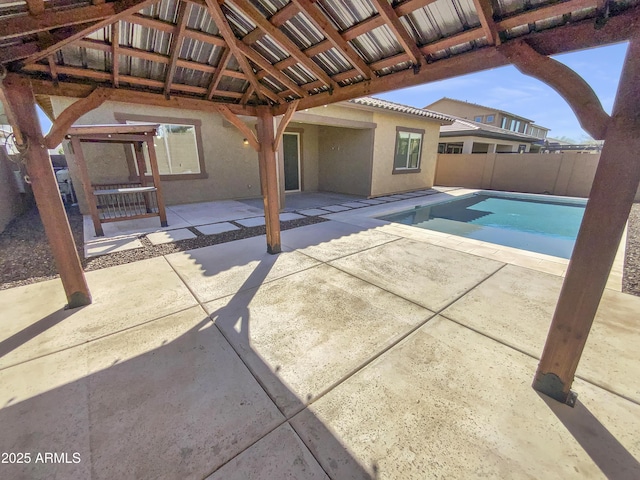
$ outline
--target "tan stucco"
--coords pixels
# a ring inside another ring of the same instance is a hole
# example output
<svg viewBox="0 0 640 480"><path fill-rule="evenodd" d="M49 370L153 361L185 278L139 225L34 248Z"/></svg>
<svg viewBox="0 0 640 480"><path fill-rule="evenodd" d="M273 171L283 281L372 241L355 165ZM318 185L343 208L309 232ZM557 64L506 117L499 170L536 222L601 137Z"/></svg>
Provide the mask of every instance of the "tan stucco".
<svg viewBox="0 0 640 480"><path fill-rule="evenodd" d="M486 108L486 107L463 103L449 99L443 98L425 107L430 110L456 116L462 118L473 120L475 115L488 115L492 114L496 115L496 120L490 124L497 124L497 119L499 112L494 109Z"/></svg>
<svg viewBox="0 0 640 480"><path fill-rule="evenodd" d="M32 203L32 195L30 191L26 193L19 193L13 170L19 170L18 166L10 161L4 148L0 146L0 233L3 231L10 221L24 212Z"/></svg>
<svg viewBox="0 0 640 480"><path fill-rule="evenodd" d="M588 197L595 174L600 155L570 152L561 154L457 154L439 155L435 180L437 186L454 186L534 193L547 193L566 196ZM640 200L640 189L636 197L636 201Z"/></svg>
<svg viewBox="0 0 640 480"><path fill-rule="evenodd" d="M81 117L75 124L109 124L118 123L113 112L171 118L197 119L202 122L201 130L206 173L209 177L204 179L170 180L163 181L165 203L169 205L225 199L260 197L260 190L257 153L249 146L243 144L243 135L227 122L224 126L222 117L215 113L182 110L159 107L134 105L106 101L103 105ZM92 182L97 183L107 183L113 181L127 181L128 175L124 147L96 146L94 152L89 145L83 146ZM71 174L75 184L82 210L86 212L86 204L75 171L73 156L69 160ZM59 97L51 97L55 115L59 115L67 106L73 103L74 99ZM69 154L69 149L65 147L65 152Z"/></svg>
<svg viewBox="0 0 640 480"><path fill-rule="evenodd" d="M350 104L341 104L298 111L286 130L301 133L302 151L302 183L304 192L323 190L367 196L378 196L429 187L433 185L440 122L407 114ZM260 196L260 189L257 153L243 143L243 134L217 114L107 102L80 118L76 124L119 124L120 114L173 119L190 119L200 121L205 165L208 178L200 179L163 180L165 203L169 205L224 199L240 199ZM84 144L84 151L92 183L111 183L127 181L130 175L123 146ZM424 130L420 173L392 174L397 126ZM75 182L82 211L87 212L86 203L79 184L74 157L66 144L71 175ZM69 98L52 97L52 105L56 117L75 100ZM245 118L251 129L255 128L255 122ZM281 151L279 174L283 175Z"/></svg>
<svg viewBox="0 0 640 480"><path fill-rule="evenodd" d="M373 154L374 129L349 129L321 126L320 131L320 143L321 159L319 166L320 190L365 196L370 196L370 185L371 169Z"/></svg>
<svg viewBox="0 0 640 480"><path fill-rule="evenodd" d="M526 152L530 151L531 141L522 140L514 141L469 135L467 136L452 136L442 137L439 139L439 143L462 143L469 147L467 153L471 153L471 144L476 143L492 145L495 145L499 147L497 151L508 152L518 152L519 145L526 145Z"/></svg>
<svg viewBox="0 0 640 480"><path fill-rule="evenodd" d="M432 187L433 183L437 158L437 148L439 136L439 122L414 116L389 114L375 112L373 120L377 125L375 134L371 191L370 196L377 196ZM396 127L402 127L425 130L422 148L419 173L393 174L393 166L396 138Z"/></svg>

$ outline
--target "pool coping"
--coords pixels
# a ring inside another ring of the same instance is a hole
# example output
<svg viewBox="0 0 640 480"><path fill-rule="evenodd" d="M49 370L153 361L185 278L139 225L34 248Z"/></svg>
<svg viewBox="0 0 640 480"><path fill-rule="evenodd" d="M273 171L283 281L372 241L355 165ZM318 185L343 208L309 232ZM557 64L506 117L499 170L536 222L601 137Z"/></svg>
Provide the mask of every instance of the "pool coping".
<svg viewBox="0 0 640 480"><path fill-rule="evenodd" d="M389 203L321 216L324 218L366 228L375 228L389 234L408 239L437 245L454 250L562 277L566 276L569 260L553 256L476 240L382 220L376 217L393 214L419 206L424 206L441 202L449 199L483 191L494 192L486 189L476 189L459 188L424 197L416 197ZM621 292L627 230L626 226L623 234L606 287ZM578 197L573 197L531 194L530 193L494 191L498 193L511 193L543 198L552 197L559 200L586 200Z"/></svg>

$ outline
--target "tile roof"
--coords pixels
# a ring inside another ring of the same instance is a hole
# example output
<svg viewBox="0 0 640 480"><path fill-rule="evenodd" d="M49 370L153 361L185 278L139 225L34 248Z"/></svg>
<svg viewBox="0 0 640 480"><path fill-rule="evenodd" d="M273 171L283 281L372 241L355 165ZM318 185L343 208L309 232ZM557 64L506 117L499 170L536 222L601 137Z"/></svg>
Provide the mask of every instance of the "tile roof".
<svg viewBox="0 0 640 480"><path fill-rule="evenodd" d="M373 97L363 97L355 99L349 100L348 103L365 106L374 107L397 112L407 114L428 118L441 121L444 125L448 125L454 121L454 117L441 113L415 107L405 105L377 98Z"/></svg>
<svg viewBox="0 0 640 480"><path fill-rule="evenodd" d="M451 124L441 126L440 130L441 136L472 135L474 134L487 137L492 136L496 136L501 138L510 137L516 140L522 140L530 142L540 141L539 138L529 135L504 129L491 125L475 122L470 120L453 117L455 121Z"/></svg>
<svg viewBox="0 0 640 480"><path fill-rule="evenodd" d="M482 105L475 103L456 99L448 97L444 97L429 105L425 106L425 108L431 107L439 102L443 101L451 101L456 102L460 104L472 106L494 111L500 113L526 121L530 123L534 123L534 121L532 120L514 113L499 109L494 107ZM537 126L540 128L547 128L543 127Z"/></svg>

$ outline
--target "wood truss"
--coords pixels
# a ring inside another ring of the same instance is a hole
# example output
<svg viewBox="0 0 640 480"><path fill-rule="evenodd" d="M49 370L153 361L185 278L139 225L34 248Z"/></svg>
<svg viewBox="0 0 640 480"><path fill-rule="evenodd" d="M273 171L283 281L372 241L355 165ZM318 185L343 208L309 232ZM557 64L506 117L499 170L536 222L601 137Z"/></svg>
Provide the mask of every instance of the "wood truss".
<svg viewBox="0 0 640 480"><path fill-rule="evenodd" d="M0 57L2 85L0 96L19 143L26 152L27 168L70 307L89 304L91 297L73 241L47 151L59 141L74 121L106 100L217 112L243 133L258 156L266 223L267 251L280 253L280 234L276 153L284 131L295 111L510 64L550 85L569 103L585 130L605 143L584 218L534 382L534 388L569 405L576 399L570 390L640 179L640 121L640 0L571 0L536 3L516 0L507 7L495 0L476 0L450 7L451 15L431 5L436 0L359 0L292 0L277 10L268 0L97 0L29 0L0 5ZM547 56L622 41L631 41L612 115L607 115L590 86L570 69ZM71 96L81 99L59 115L47 137L43 137L36 116L34 94ZM257 136L238 116L257 116ZM283 115L276 132L273 127L275 115Z"/></svg>
<svg viewBox="0 0 640 480"><path fill-rule="evenodd" d="M342 19L321 0L293 0L277 11L260 0L178 0L173 14L159 16L159 0L118 0L87 3L67 0L30 0L24 10L0 8L0 60L9 70L52 83L64 93L69 84L89 84L122 91L142 91L168 100L179 97L232 106L234 112L256 114L245 109L260 105L274 106L276 115L286 112L288 102L300 99L299 108L307 108L418 83L422 83L513 62L513 56L507 58L494 47L524 42L544 56L582 47L625 40L638 21L640 7L629 1L605 18L604 27L595 31L594 22L603 18L602 0L574 0L540 5L534 9L523 8L502 16L492 0L473 0L477 25L461 23L459 31L433 37L418 20L426 14L434 16L439 10L429 10L434 0L407 0L391 4L384 0L370 0L374 15L355 19ZM306 35L302 28L314 30L322 35ZM148 38L167 38L160 46ZM388 33L383 40L375 36L384 30ZM200 28L208 22L217 28ZM211 53L201 56L203 48ZM375 51L389 52L385 57Z"/></svg>

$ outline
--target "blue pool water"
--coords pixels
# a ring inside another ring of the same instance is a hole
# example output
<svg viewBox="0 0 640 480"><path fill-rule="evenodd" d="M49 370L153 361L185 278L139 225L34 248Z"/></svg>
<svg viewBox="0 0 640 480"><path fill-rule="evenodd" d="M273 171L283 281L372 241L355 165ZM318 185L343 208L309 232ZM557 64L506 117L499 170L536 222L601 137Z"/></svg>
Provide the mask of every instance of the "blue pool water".
<svg viewBox="0 0 640 480"><path fill-rule="evenodd" d="M575 242L586 204L585 200L543 198L528 196L479 192L442 203L419 207L409 210L381 217L380 219L492 243L569 259Z"/></svg>

